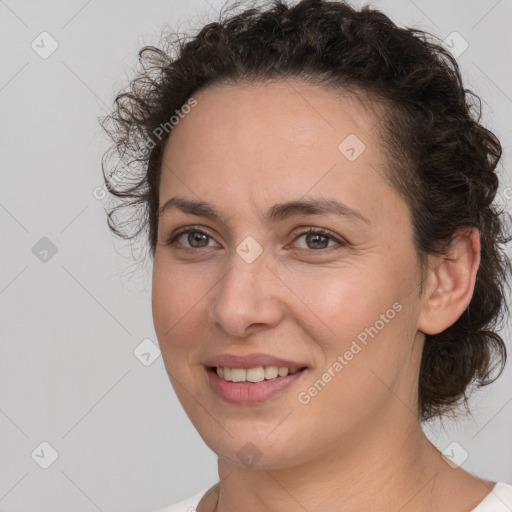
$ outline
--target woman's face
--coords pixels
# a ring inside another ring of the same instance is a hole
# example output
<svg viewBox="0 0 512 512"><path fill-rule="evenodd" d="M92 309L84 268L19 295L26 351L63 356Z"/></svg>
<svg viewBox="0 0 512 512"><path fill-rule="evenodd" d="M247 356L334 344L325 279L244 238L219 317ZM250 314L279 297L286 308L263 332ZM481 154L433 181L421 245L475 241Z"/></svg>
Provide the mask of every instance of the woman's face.
<svg viewBox="0 0 512 512"><path fill-rule="evenodd" d="M417 330L420 308L418 260L413 245L411 215L406 204L382 176L386 165L378 140L378 117L353 99L337 97L319 86L290 82L215 87L196 94L197 105L174 128L165 149L160 190L160 207L172 198L208 204L210 209L169 205L160 217L154 265L152 306L155 328L168 374L182 406L209 447L220 456L240 464L256 464L270 468L285 467L351 449L362 436L376 440L386 421L404 424L411 421L424 336ZM275 376L275 367L306 368L287 377ZM212 366L232 367L231 382L216 374ZM263 382L239 382L245 378L255 381L267 376Z"/></svg>

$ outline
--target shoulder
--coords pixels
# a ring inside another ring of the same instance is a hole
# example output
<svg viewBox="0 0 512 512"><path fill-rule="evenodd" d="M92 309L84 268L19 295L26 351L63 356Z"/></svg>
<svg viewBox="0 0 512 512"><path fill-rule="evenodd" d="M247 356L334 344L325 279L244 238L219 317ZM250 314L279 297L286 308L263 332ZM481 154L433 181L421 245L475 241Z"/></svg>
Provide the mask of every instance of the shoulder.
<svg viewBox="0 0 512 512"><path fill-rule="evenodd" d="M491 491L478 506L470 512L510 512L512 509L512 485L502 482L497 482Z"/></svg>
<svg viewBox="0 0 512 512"><path fill-rule="evenodd" d="M172 505L167 506L154 511L155 512L196 512L196 508L198 504L201 499L211 487L208 487L203 489L197 493L179 502Z"/></svg>

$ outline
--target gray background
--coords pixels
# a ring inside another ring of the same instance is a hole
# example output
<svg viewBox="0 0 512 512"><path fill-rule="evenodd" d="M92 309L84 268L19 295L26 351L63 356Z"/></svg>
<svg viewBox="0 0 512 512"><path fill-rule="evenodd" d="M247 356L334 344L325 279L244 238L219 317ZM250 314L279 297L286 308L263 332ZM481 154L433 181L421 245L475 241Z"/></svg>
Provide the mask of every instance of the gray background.
<svg viewBox="0 0 512 512"><path fill-rule="evenodd" d="M156 350L150 303L150 263L139 269L131 263L129 247L114 240L106 226L103 202L92 195L95 188L103 185L99 162L107 144L97 119L108 112L115 94L131 74L139 47L157 43L162 23L193 30L214 19L222 2L216 0L72 1L30 1L0 0L0 166L2 177L0 192L0 330L2 353L0 366L0 511L150 511L183 498L217 481L216 458L205 446L178 403ZM413 25L445 38L456 30L470 45L458 58L467 86L482 96L485 123L495 131L504 146L503 167L510 170L512 101L511 49L512 4L510 0L461 1L373 1L400 25ZM427 434L441 450L454 441L469 454L462 467L482 477L512 483L512 374L509 367L499 381L473 399L474 419L430 425ZM30 45L45 30L58 42L58 49L45 60ZM503 170L501 200L512 199L510 173ZM40 467L51 462L51 449L47 442L59 455L47 469Z"/></svg>

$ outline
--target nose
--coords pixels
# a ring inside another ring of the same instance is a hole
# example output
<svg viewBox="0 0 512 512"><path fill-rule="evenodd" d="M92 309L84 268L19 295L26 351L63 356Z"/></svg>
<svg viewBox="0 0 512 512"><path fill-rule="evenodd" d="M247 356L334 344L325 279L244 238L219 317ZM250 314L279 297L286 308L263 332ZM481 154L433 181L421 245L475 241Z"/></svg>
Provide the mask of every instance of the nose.
<svg viewBox="0 0 512 512"><path fill-rule="evenodd" d="M269 267L263 253L252 263L247 262L234 252L230 268L214 289L214 298L209 311L209 319L212 324L222 329L232 337L245 337L254 330L276 327L280 322L283 315L283 304L278 296L279 290L286 288L277 277L276 272Z"/></svg>

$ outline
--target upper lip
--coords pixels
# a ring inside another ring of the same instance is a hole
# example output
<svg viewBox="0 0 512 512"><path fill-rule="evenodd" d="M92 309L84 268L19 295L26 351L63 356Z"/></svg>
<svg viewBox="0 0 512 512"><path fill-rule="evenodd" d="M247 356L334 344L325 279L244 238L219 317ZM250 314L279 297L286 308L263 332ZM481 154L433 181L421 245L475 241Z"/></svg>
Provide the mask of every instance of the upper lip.
<svg viewBox="0 0 512 512"><path fill-rule="evenodd" d="M212 357L205 362L206 367L244 368L245 369L258 367L260 366L265 367L270 366L285 367L291 370L305 368L307 365L292 361L282 358L273 356L268 354L257 353L244 356L229 354L223 354Z"/></svg>

